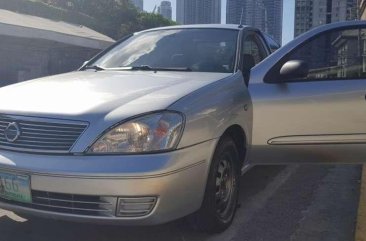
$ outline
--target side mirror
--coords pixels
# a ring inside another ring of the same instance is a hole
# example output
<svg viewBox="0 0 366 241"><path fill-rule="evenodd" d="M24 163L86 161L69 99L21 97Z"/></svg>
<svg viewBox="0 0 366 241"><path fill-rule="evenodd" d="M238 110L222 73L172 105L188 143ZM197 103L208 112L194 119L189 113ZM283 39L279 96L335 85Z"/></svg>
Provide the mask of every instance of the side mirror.
<svg viewBox="0 0 366 241"><path fill-rule="evenodd" d="M284 64L280 70L280 76L281 80L288 80L293 79L304 78L308 76L309 70L308 64L304 61L300 60L290 60Z"/></svg>

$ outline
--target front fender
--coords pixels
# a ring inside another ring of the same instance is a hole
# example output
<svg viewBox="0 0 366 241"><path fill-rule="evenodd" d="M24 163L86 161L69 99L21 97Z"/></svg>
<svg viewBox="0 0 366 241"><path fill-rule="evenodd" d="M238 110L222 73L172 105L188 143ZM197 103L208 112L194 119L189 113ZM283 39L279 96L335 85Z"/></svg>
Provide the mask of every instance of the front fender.
<svg viewBox="0 0 366 241"><path fill-rule="evenodd" d="M178 111L184 113L186 117L186 125L180 142L178 148L182 148L209 140L219 138L231 125L240 125L245 132L247 137L247 144L251 144L252 114L252 105L250 96L240 71L228 77L220 80L219 80L201 88L190 94L182 98L169 107L168 109Z"/></svg>

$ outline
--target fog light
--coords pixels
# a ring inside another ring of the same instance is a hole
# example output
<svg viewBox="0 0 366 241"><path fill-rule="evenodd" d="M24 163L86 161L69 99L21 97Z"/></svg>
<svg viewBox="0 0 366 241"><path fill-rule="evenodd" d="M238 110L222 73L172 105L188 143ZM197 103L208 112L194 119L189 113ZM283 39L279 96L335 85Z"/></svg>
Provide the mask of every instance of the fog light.
<svg viewBox="0 0 366 241"><path fill-rule="evenodd" d="M155 206L157 199L156 197L140 197L136 198L119 198L118 201L117 212L116 216L123 217L139 217L148 215L152 211Z"/></svg>

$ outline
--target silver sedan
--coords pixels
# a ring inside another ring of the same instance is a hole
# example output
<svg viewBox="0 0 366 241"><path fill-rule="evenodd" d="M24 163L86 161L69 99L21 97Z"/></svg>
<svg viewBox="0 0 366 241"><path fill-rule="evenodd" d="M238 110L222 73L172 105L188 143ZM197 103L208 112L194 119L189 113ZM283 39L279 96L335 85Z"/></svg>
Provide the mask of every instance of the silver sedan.
<svg viewBox="0 0 366 241"><path fill-rule="evenodd" d="M176 26L145 31L127 37L89 61L78 71L71 73L24 82L0 89L0 189L0 207L17 212L50 218L101 223L133 225L159 224L187 216L196 229L217 232L227 229L233 219L238 202L239 176L254 164L351 162L358 163L364 162L366 155L366 57L366 24L361 21L323 26L309 32L272 54L272 50L278 47L268 36L253 28L234 25L210 25Z"/></svg>

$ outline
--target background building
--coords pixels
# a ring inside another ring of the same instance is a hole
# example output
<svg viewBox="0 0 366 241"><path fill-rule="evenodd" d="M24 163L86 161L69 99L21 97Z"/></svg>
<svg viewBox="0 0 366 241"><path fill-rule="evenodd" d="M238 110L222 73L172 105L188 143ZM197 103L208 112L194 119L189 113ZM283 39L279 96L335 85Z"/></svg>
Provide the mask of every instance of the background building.
<svg viewBox="0 0 366 241"><path fill-rule="evenodd" d="M312 28L313 24L313 0L296 0L295 7L295 19L294 28L295 26L294 35L296 36L300 35L302 33L307 31Z"/></svg>
<svg viewBox="0 0 366 241"><path fill-rule="evenodd" d="M143 11L143 0L131 0L132 3L136 6L138 10Z"/></svg>
<svg viewBox="0 0 366 241"><path fill-rule="evenodd" d="M366 0L359 0L359 16L362 20L366 20Z"/></svg>
<svg viewBox="0 0 366 241"><path fill-rule="evenodd" d="M158 13L164 17L170 20L172 20L172 6L170 1L162 1L159 7L158 8Z"/></svg>
<svg viewBox="0 0 366 241"><path fill-rule="evenodd" d="M357 10L358 6L357 0L296 0L295 7L295 32L294 30L295 37L309 30L314 27L324 24L341 21L353 20L358 18L357 14Z"/></svg>
<svg viewBox="0 0 366 241"><path fill-rule="evenodd" d="M0 56L4 56L0 60L0 86L2 86L31 79L75 70L97 53L112 44L114 40L89 28L83 26L22 14L0 9Z"/></svg>
<svg viewBox="0 0 366 241"><path fill-rule="evenodd" d="M176 11L177 13L177 22L181 24L198 24L217 23L221 23L221 0L177 0L177 7Z"/></svg>
<svg viewBox="0 0 366 241"><path fill-rule="evenodd" d="M242 24L253 26L258 28L272 36L278 43L282 43L282 24L283 0L227 0L227 9L226 22L233 24L239 24L242 16Z"/></svg>

